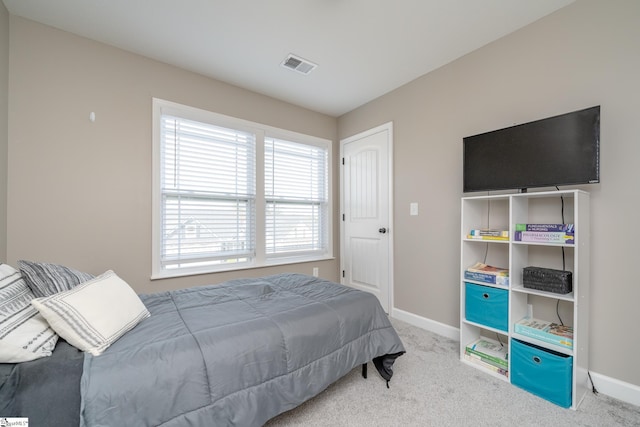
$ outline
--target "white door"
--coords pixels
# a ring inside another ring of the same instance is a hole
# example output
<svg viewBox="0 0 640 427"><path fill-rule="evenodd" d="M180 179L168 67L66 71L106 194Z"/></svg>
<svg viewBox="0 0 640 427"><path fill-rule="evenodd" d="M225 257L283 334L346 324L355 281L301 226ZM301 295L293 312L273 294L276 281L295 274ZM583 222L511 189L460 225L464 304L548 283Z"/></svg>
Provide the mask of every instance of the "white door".
<svg viewBox="0 0 640 427"><path fill-rule="evenodd" d="M341 141L341 254L342 284L373 293L379 300L387 314L392 306L392 248L393 239L391 200L392 152L392 122L383 125Z"/></svg>

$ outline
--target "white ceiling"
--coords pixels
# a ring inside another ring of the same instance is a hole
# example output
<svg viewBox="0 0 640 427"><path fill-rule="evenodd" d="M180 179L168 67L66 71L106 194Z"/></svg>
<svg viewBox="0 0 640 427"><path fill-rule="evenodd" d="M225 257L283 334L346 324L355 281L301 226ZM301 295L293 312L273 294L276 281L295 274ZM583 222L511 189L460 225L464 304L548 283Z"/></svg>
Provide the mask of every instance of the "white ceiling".
<svg viewBox="0 0 640 427"><path fill-rule="evenodd" d="M353 109L569 4L575 0L3 0L10 13L111 45L332 116L338 116ZM306 76L284 68L279 65L290 52L317 64L317 68Z"/></svg>

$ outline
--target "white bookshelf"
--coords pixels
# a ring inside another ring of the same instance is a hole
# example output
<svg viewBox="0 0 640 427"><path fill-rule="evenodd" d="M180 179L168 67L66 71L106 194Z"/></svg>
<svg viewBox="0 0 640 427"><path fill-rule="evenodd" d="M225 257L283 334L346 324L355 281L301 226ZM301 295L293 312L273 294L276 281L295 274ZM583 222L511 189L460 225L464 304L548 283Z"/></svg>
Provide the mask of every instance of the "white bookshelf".
<svg viewBox="0 0 640 427"><path fill-rule="evenodd" d="M508 377L484 368L464 359L465 346L482 336L498 339L506 346L516 339L565 354L573 357L572 375L571 408L576 409L588 391L589 273L590 222L589 211L589 193L579 190L563 190L499 195L463 197L461 201L461 262L460 281L461 309L460 332L460 361L502 380L510 381ZM508 293L508 330L504 331L466 320L466 282L502 289ZM514 333L514 324L528 315L529 305L535 318L574 326L574 340L572 350ZM561 223L575 224L575 244L548 244L517 242L513 240L515 226L519 223L556 224ZM562 270L564 248L564 269L572 272L572 293L560 294L525 288L522 284L522 271L524 267L535 266ZM509 286L498 286L464 279L464 269L477 262L509 269ZM471 229L488 228L509 230L509 241L502 241L467 239L467 235Z"/></svg>

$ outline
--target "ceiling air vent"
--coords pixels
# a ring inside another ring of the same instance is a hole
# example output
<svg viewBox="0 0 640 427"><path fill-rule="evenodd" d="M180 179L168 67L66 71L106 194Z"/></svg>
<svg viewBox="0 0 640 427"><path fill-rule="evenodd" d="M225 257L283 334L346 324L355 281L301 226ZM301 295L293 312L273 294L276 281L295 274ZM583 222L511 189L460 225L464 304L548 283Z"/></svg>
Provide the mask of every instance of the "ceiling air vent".
<svg viewBox="0 0 640 427"><path fill-rule="evenodd" d="M318 66L318 65L299 57L292 54L289 54L284 60L281 65L286 68L300 73L306 75L308 74Z"/></svg>

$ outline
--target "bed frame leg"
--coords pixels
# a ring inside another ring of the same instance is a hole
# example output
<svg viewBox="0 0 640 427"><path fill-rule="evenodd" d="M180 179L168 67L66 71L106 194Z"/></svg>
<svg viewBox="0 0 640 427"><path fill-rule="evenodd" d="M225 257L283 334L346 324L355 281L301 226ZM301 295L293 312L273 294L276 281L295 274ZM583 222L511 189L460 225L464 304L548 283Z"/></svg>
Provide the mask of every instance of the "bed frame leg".
<svg viewBox="0 0 640 427"><path fill-rule="evenodd" d="M362 374L363 378L367 379L367 363L364 363L362 366Z"/></svg>

